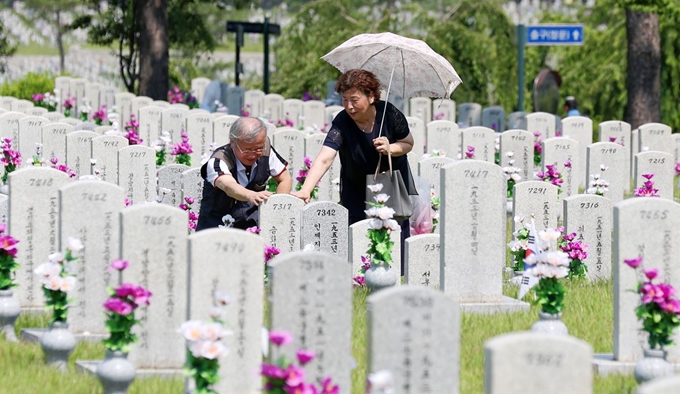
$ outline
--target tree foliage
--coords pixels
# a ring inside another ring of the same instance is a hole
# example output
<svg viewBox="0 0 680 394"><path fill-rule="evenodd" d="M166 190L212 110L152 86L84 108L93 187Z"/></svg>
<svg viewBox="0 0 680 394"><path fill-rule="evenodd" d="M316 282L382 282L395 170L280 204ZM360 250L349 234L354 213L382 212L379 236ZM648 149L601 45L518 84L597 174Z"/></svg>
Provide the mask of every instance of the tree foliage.
<svg viewBox="0 0 680 394"><path fill-rule="evenodd" d="M6 62L6 58L12 56L16 51L16 46L11 45L5 32L4 27L4 23L0 20L0 72L4 73Z"/></svg>
<svg viewBox="0 0 680 394"><path fill-rule="evenodd" d="M139 38L140 24L145 22L138 18L139 13L135 9L137 2L133 0L119 0L110 2L106 9L99 7L99 0L85 0L95 14L80 17L71 26L88 29L88 41L93 44L110 47L116 45L115 53L118 57L121 76L128 90L135 93L138 89L139 69L139 57L147 55L139 52ZM221 3L210 0L168 0L169 39L171 50L175 50L182 56L192 56L204 51L213 51L216 45L215 39L208 29L206 13L221 7Z"/></svg>
<svg viewBox="0 0 680 394"><path fill-rule="evenodd" d="M337 69L320 59L324 55L348 39L360 33L374 33L387 31L398 32L393 5L382 1L332 0L316 0L303 6L284 30L275 46L276 56L276 72L272 77L272 91L288 97L301 97L304 91L308 91L317 94L325 94L327 81L338 79L340 74Z"/></svg>

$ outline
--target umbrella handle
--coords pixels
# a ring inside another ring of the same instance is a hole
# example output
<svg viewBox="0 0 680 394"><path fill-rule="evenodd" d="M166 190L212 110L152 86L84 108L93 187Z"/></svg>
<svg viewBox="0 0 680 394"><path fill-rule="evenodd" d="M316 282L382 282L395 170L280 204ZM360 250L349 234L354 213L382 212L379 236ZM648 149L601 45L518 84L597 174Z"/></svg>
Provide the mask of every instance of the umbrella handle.
<svg viewBox="0 0 680 394"><path fill-rule="evenodd" d="M378 138L382 137L382 131L385 115L387 111L387 105L391 88L392 81L394 70L396 66L395 64L391 72L390 80L388 85L388 89L386 99L385 109L383 112L381 121L380 125Z"/></svg>

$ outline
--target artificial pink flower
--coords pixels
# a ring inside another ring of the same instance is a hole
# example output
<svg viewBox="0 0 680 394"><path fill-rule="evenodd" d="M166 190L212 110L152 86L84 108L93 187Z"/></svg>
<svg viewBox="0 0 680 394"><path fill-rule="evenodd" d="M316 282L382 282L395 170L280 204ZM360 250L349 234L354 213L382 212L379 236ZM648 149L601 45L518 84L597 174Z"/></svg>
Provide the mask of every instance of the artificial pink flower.
<svg viewBox="0 0 680 394"><path fill-rule="evenodd" d="M111 272L112 271L122 271L126 269L129 265L129 261L125 260L117 259L112 261L107 271Z"/></svg>
<svg viewBox="0 0 680 394"><path fill-rule="evenodd" d="M132 313L133 309L132 305L119 298L112 297L106 300L103 305L106 309L117 314L122 315L128 315Z"/></svg>
<svg viewBox="0 0 680 394"><path fill-rule="evenodd" d="M247 228L245 231L249 233L258 234L262 231L257 226L254 226Z"/></svg>
<svg viewBox="0 0 680 394"><path fill-rule="evenodd" d="M269 364L263 363L261 367L261 375L262 375L268 378L279 379L285 379L285 374L284 370L280 367L276 365Z"/></svg>
<svg viewBox="0 0 680 394"><path fill-rule="evenodd" d="M293 387L299 386L304 383L305 377L305 370L301 367L296 366L292 364L286 368L285 373L286 376L285 381L286 385Z"/></svg>
<svg viewBox="0 0 680 394"><path fill-rule="evenodd" d="M301 349L296 352L296 354L297 358L300 364L304 365L311 361L315 356L315 352Z"/></svg>
<svg viewBox="0 0 680 394"><path fill-rule="evenodd" d="M190 205L195 203L195 199L192 197L188 196L184 198L185 202Z"/></svg>
<svg viewBox="0 0 680 394"><path fill-rule="evenodd" d="M17 248L14 246L19 242L10 235L0 235L0 250L4 250L10 257L14 258L17 254Z"/></svg>
<svg viewBox="0 0 680 394"><path fill-rule="evenodd" d="M286 345L292 342L293 338L291 334L286 331L280 330L272 330L269 334L269 340L273 343L278 346Z"/></svg>
<svg viewBox="0 0 680 394"><path fill-rule="evenodd" d="M642 263L643 257L641 256L637 257L639 258L629 259L624 259L624 263L633 268L637 268Z"/></svg>
<svg viewBox="0 0 680 394"><path fill-rule="evenodd" d="M128 283L121 283L118 288L115 289L115 293L118 297L123 298L130 296L134 296L136 287L135 285Z"/></svg>
<svg viewBox="0 0 680 394"><path fill-rule="evenodd" d="M149 299L152 295L152 293L148 290L141 286L136 286L133 290L134 301L136 305L140 305L144 304L149 305Z"/></svg>
<svg viewBox="0 0 680 394"><path fill-rule="evenodd" d="M656 278L658 274L658 269L654 268L652 268L643 271L646 277L650 280L652 280Z"/></svg>

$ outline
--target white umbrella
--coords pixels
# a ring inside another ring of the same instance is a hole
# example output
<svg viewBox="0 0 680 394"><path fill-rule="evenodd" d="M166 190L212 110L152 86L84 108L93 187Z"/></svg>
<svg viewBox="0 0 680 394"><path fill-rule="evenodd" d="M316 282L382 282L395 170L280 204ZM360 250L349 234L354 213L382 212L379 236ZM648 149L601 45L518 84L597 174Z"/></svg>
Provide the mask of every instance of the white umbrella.
<svg viewBox="0 0 680 394"><path fill-rule="evenodd" d="M348 69L362 69L373 72L390 94L390 90L403 98L418 97L441 97L448 98L454 90L462 81L453 67L445 58L435 52L423 41L404 37L391 33L382 33L378 34L360 34L348 40L321 58L345 73Z"/></svg>

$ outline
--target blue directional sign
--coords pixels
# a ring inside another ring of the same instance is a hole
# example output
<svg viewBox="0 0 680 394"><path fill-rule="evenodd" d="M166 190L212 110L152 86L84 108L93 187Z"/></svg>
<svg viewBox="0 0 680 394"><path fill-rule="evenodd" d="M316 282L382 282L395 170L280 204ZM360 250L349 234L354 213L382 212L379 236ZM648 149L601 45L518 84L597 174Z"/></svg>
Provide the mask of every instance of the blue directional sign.
<svg viewBox="0 0 680 394"><path fill-rule="evenodd" d="M584 32L583 25L571 24L566 24L564 25L531 25L526 27L527 33L526 45L531 45L535 46L540 45L546 46L561 45L583 45L584 39Z"/></svg>

